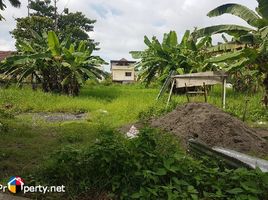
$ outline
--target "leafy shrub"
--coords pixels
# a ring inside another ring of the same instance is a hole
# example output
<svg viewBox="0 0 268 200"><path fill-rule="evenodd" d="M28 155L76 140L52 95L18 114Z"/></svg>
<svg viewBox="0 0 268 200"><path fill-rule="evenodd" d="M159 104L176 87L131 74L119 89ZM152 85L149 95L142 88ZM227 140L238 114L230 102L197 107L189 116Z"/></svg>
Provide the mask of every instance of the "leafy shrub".
<svg viewBox="0 0 268 200"><path fill-rule="evenodd" d="M100 82L100 84L105 86L109 86L113 84L112 76L110 75L108 76L103 80Z"/></svg>
<svg viewBox="0 0 268 200"><path fill-rule="evenodd" d="M112 198L117 199L213 199L268 199L268 174L263 173L259 170L254 170L238 169L234 170L226 169L221 169L217 165L209 164L207 160L196 160L185 154L179 147L179 143L171 136L152 129L145 129L140 132L139 138L128 140L123 136L112 131L106 131L93 146L83 149L76 149L72 147L66 147L54 153L49 160L39 175L40 180L45 181L47 184L56 185L66 184L69 194L76 195L83 193L109 193Z"/></svg>
<svg viewBox="0 0 268 200"><path fill-rule="evenodd" d="M8 131L8 125L1 119L10 119L14 118L14 116L6 111L1 109L0 110L0 133L3 133Z"/></svg>
<svg viewBox="0 0 268 200"><path fill-rule="evenodd" d="M10 119L14 118L14 115L13 115L7 111L0 109L0 118Z"/></svg>

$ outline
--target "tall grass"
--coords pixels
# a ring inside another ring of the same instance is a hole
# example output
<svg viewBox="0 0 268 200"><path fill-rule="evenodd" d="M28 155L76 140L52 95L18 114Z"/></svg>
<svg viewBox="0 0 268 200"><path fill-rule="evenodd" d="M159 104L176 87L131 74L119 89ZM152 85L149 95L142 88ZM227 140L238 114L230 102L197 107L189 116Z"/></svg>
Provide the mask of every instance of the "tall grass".
<svg viewBox="0 0 268 200"><path fill-rule="evenodd" d="M12 112L71 112L73 113L86 112L90 113L90 120L100 120L115 126L135 121L141 111L145 111L150 107L164 108L167 97L167 93L162 97L160 101L154 101L159 91L158 89L146 89L138 85L122 85L100 86L88 85L81 90L81 95L77 97L71 97L38 91L34 92L29 88L18 89L14 87L6 89L0 89L0 105L4 106L10 103ZM268 111L261 105L262 91L254 94L246 94L234 92L232 89L227 90L226 107L226 111L242 119L245 112L246 112L246 121L268 121ZM208 102L221 108L221 87L214 87L212 91L209 93ZM173 95L171 104L176 105L182 104L187 102L186 95ZM189 98L193 102L204 102L204 96L194 96ZM247 107L246 106L246 100L248 100Z"/></svg>
<svg viewBox="0 0 268 200"><path fill-rule="evenodd" d="M89 120L97 121L101 120L114 126L135 121L140 111L144 110L148 107L156 104L155 100L158 90L156 89L145 89L135 85L115 85L111 86L87 86L81 91L81 95L78 97L70 97L61 95L46 93L39 91L34 92L29 88L18 89L13 87L6 89L0 89L0 104L3 108L6 104L11 105L10 111L18 113L29 112L70 112L74 113L85 112L89 112Z"/></svg>

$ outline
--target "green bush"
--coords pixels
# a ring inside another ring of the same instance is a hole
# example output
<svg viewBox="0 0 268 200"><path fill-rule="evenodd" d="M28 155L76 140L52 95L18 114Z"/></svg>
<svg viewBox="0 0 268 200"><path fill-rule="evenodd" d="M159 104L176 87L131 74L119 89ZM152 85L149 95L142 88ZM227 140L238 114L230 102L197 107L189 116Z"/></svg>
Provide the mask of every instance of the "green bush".
<svg viewBox="0 0 268 200"><path fill-rule="evenodd" d="M8 112L2 109L0 109L0 133L4 133L8 131L8 126L5 122L5 119L10 119L14 118L14 116Z"/></svg>
<svg viewBox="0 0 268 200"><path fill-rule="evenodd" d="M90 194L95 193L104 193L108 194L115 199L268 199L268 174L263 173L259 170L235 169L237 170L222 169L216 165L205 160L196 160L185 154L179 147L179 143L171 136L152 129L145 129L140 132L139 137L131 140L127 139L123 136L112 131L105 131L96 143L91 147L84 149L76 149L72 147L67 147L58 151L53 154L39 174L39 178L47 184L56 185L66 184L68 195L74 196L84 193Z"/></svg>

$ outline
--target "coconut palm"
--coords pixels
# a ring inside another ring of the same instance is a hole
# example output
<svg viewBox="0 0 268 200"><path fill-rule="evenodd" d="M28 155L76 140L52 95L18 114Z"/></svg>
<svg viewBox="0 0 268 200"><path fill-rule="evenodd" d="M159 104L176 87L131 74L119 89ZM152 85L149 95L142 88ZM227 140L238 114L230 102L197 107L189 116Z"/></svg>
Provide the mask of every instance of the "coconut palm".
<svg viewBox="0 0 268 200"><path fill-rule="evenodd" d="M19 0L8 0L12 6L16 7L20 7L21 3ZM6 7L5 3L4 5L4 0L0 0L0 10L4 10ZM1 14L0 13L0 22L3 18Z"/></svg>

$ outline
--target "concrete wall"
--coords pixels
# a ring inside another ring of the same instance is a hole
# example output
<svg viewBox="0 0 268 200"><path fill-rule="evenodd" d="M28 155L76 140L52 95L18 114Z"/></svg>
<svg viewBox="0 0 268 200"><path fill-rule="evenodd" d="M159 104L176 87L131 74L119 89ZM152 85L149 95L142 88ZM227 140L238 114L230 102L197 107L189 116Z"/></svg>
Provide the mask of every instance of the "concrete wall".
<svg viewBox="0 0 268 200"><path fill-rule="evenodd" d="M134 66L112 66L112 79L113 81L128 82L134 82L135 80L135 73ZM131 74L131 76L126 76L126 72L132 73Z"/></svg>

